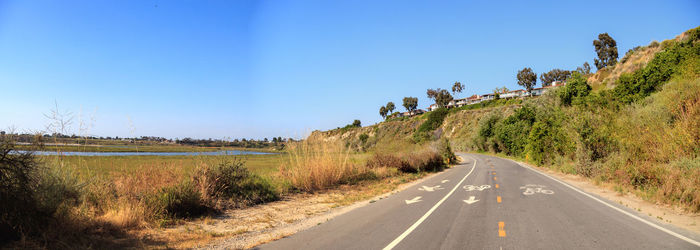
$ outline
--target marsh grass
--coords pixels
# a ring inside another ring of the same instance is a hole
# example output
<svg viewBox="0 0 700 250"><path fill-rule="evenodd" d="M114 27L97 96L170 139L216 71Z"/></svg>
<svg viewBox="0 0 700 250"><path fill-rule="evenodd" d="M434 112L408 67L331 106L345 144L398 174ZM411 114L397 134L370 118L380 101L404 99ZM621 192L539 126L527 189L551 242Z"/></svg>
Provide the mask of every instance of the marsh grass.
<svg viewBox="0 0 700 250"><path fill-rule="evenodd" d="M289 183L295 189L310 192L330 188L342 184L348 183L366 177L369 171L366 167L352 160L350 150L339 142L332 142L314 141L305 140L305 141L288 144L288 158L280 167L280 173Z"/></svg>

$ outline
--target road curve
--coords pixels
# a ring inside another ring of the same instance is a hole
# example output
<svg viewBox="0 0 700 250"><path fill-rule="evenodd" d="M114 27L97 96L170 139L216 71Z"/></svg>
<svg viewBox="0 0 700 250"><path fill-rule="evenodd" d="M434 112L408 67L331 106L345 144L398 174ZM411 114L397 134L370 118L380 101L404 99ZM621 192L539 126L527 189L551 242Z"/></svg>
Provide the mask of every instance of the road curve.
<svg viewBox="0 0 700 250"><path fill-rule="evenodd" d="M458 154L465 160L459 165L431 177L412 187L337 217L327 222L285 238L256 247L256 249L700 249L700 235L650 220L647 216L594 195L583 192L544 174L506 159L476 154Z"/></svg>

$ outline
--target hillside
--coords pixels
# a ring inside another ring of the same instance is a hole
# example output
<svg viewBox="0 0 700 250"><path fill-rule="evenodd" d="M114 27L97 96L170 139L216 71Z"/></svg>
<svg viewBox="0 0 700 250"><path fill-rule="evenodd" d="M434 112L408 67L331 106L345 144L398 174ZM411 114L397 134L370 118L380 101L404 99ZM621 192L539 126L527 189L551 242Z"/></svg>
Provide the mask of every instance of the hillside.
<svg viewBox="0 0 700 250"><path fill-rule="evenodd" d="M379 153L409 151L419 145L447 139L454 149L462 151L478 151L504 154L567 173L588 177L597 183L609 183L619 192L633 192L650 201L677 205L693 212L700 211L700 114L700 28L694 28L673 39L632 50L617 65L587 76L575 73L565 86L533 99L481 108L461 108L430 112L416 117L396 119L361 128L348 128L312 133L309 140L342 141L353 150Z"/></svg>
<svg viewBox="0 0 700 250"><path fill-rule="evenodd" d="M620 59L618 63L611 67L603 68L587 77L588 84L592 86L594 90L603 88L607 89L611 89L615 87L616 80L624 73L631 73L644 67L650 62L658 52L663 50L673 43L677 42L686 41L691 38L690 31L686 31L672 39L666 40L660 43L657 41L653 41L649 44L645 46L637 46L627 51Z"/></svg>

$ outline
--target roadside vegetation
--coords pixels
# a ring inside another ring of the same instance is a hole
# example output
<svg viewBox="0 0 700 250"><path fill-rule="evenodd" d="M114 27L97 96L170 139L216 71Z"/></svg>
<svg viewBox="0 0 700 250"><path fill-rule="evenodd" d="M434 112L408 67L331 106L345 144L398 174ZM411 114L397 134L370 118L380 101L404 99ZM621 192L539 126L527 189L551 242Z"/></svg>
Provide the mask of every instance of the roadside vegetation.
<svg viewBox="0 0 700 250"><path fill-rule="evenodd" d="M132 232L179 224L182 219L214 215L226 209L249 206L279 199L280 193L269 173L277 173L276 165L283 155L257 155L246 157L250 164L240 156L120 157L36 156L30 152L20 153L13 152L15 145L11 137L3 134L0 146L0 189L1 195L0 243L13 247L28 248L109 248L161 243L147 241ZM253 166L255 171L248 169L246 165Z"/></svg>
<svg viewBox="0 0 700 250"><path fill-rule="evenodd" d="M350 150L350 146L342 143L307 140L287 143L288 149L282 154L235 156L138 156L118 157L44 156L34 155L29 151L19 154L12 134L2 135L0 162L0 185L2 213L0 217L0 244L10 247L33 248L108 248L166 244L172 240L181 241L187 237L219 237L225 235L176 235L154 238L147 237L152 230L161 231L189 220L211 217L230 209L243 208L278 200L285 196L300 193L314 193L343 187L364 186L387 181L395 184L397 179L408 180L418 178L427 172L443 170L455 158L442 158L450 148L446 143L441 147L426 145L418 154L398 153L402 165L368 163L370 158L376 158L373 153ZM365 190L368 194L375 195L374 190ZM383 191L388 185L380 185ZM366 196L354 195L355 199ZM360 128L358 121L354 128Z"/></svg>
<svg viewBox="0 0 700 250"><path fill-rule="evenodd" d="M535 164L559 169L568 173L586 176L598 182L614 183L621 190L633 190L641 196L649 200L679 205L695 212L700 211L700 122L700 29L696 28L685 33L681 39L665 41L663 47L647 65L632 72L622 74L614 83L615 88L594 92L584 76L574 72L566 86L537 99L525 101L522 107L516 108L509 115L496 109L479 120L478 131L471 144L464 145L462 149L495 152L522 158Z"/></svg>
<svg viewBox="0 0 700 250"><path fill-rule="evenodd" d="M612 186L619 192L632 192L651 202L675 205L692 212L700 212L700 99L700 27L685 32L676 38L631 49L619 62L617 56L617 44L609 34L601 34L593 44L598 57L594 62L599 71L592 74L588 63L572 71L558 69L539 75L544 85L557 81L566 81L566 85L554 89L537 98L496 99L456 108L442 109L411 117L392 118L376 125L343 132L333 131L315 133L318 138L343 140L350 145L359 145L354 149L372 152L389 152L445 139L457 150L495 153L517 158L537 165L587 177L598 183ZM451 100L449 91L428 89L428 97L436 101L437 106L445 105ZM524 88L531 88L538 76L525 67L516 77ZM379 155L372 161L395 166L403 165L397 158ZM366 134L370 138L360 141L359 134Z"/></svg>

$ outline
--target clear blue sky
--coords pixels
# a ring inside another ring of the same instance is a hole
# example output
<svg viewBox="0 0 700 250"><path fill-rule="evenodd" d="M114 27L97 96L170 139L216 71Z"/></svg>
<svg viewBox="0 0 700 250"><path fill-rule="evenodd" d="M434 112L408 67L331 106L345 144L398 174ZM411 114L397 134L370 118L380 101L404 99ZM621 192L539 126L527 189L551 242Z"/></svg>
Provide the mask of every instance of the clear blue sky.
<svg viewBox="0 0 700 250"><path fill-rule="evenodd" d="M366 125L379 122L378 108L391 100L399 107L404 96L418 96L420 109L430 105L424 91L428 88L449 88L454 81L466 83L466 91L460 97L476 93L486 93L499 86L516 89L515 76L518 69L531 66L537 74L554 68L573 69L595 57L592 42L600 32L608 32L618 43L620 56L632 47L671 38L686 30L700 25L700 1L517 1L507 2L485 1L190 1L138 0L134 1L0 1L0 128L15 126L19 131L44 129L45 116L57 101L60 107L77 115L82 112L85 121L94 112L94 125L89 134L107 136L131 136L130 119L136 136L226 138L300 137L313 130L335 128L359 119Z"/></svg>

